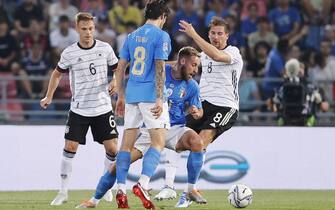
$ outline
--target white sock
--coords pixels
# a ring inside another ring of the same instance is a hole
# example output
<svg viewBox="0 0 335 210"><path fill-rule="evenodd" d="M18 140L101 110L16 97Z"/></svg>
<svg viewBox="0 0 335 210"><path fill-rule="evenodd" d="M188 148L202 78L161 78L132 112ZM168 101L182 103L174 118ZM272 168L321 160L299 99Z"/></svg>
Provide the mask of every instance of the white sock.
<svg viewBox="0 0 335 210"><path fill-rule="evenodd" d="M187 186L184 192L192 192L192 190L196 189L195 186L195 184L187 183Z"/></svg>
<svg viewBox="0 0 335 210"><path fill-rule="evenodd" d="M176 174L176 173L178 166L178 162L180 159L180 154L173 151L170 151L166 153L165 173L165 183L168 187L173 188L174 188L174 181Z"/></svg>
<svg viewBox="0 0 335 210"><path fill-rule="evenodd" d="M121 183L118 183L117 185L117 189L120 190L125 194L126 194L126 185Z"/></svg>
<svg viewBox="0 0 335 210"><path fill-rule="evenodd" d="M148 190L149 180L150 182L150 177L149 177L145 175L141 174L140 179L139 177L139 182L143 189Z"/></svg>
<svg viewBox="0 0 335 210"><path fill-rule="evenodd" d="M116 156L112 156L106 153L106 154L104 162L104 168L103 175L110 169L112 165L115 161ZM106 193L105 195L108 195L109 192L111 192L111 189L109 189Z"/></svg>
<svg viewBox="0 0 335 210"><path fill-rule="evenodd" d="M60 173L61 177L61 187L59 191L61 193L66 194L68 193L68 189L69 181L72 170L72 164L73 158L69 158L64 156L63 157L61 161L61 169Z"/></svg>
<svg viewBox="0 0 335 210"><path fill-rule="evenodd" d="M106 157L105 156L104 165L104 169L103 174L104 174L109 170L111 166L114 161L111 160Z"/></svg>

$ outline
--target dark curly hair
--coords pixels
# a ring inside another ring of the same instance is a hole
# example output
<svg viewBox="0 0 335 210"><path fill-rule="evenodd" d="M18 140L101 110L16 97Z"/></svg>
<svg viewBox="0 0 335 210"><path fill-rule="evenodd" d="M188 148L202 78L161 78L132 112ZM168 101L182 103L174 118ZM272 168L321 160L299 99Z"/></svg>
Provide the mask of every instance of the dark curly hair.
<svg viewBox="0 0 335 210"><path fill-rule="evenodd" d="M152 20L158 19L161 15L165 15L166 17L170 14L170 10L168 6L167 5L168 1L166 0L152 0L147 3L145 9L145 19L154 19Z"/></svg>

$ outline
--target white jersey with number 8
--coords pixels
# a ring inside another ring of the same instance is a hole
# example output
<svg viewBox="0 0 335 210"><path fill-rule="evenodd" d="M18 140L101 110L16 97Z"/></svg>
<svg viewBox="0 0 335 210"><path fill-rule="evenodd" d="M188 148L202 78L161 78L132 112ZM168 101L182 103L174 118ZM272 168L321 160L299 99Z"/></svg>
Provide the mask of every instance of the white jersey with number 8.
<svg viewBox="0 0 335 210"><path fill-rule="evenodd" d="M202 100L205 100L215 105L225 107L229 107L238 110L239 107L238 83L242 71L243 65L243 60L238 48L233 46L227 46L223 51L231 56L231 63L216 62L203 52L201 53L201 57L202 73L200 81L200 95Z"/></svg>

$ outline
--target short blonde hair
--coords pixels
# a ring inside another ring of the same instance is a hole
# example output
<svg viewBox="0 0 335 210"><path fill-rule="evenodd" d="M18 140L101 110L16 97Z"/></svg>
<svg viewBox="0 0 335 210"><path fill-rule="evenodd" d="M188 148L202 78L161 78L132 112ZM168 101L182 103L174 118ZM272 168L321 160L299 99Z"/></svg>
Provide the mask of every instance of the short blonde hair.
<svg viewBox="0 0 335 210"><path fill-rule="evenodd" d="M211 21L209 25L210 30L212 28L210 27L219 26L223 26L225 28L225 32L228 33L230 33L230 28L228 24L224 19L220 17L214 16Z"/></svg>
<svg viewBox="0 0 335 210"><path fill-rule="evenodd" d="M186 47L181 48L178 53L178 60L183 57L189 57L193 56L200 57L200 55L198 51L194 48L190 46L186 46Z"/></svg>
<svg viewBox="0 0 335 210"><path fill-rule="evenodd" d="M94 19L94 18L90 13L84 12L80 12L76 14L75 19L77 25L78 25L80 21L91 21L89 20L93 21Z"/></svg>

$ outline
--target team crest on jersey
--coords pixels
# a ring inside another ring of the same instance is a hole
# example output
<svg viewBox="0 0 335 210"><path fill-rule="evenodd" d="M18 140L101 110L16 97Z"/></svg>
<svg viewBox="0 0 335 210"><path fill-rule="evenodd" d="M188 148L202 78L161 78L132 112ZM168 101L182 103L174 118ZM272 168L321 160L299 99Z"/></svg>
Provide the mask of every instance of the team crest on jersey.
<svg viewBox="0 0 335 210"><path fill-rule="evenodd" d="M169 88L166 90L167 96L168 97L170 97L172 95L173 91L171 88Z"/></svg>
<svg viewBox="0 0 335 210"><path fill-rule="evenodd" d="M100 51L96 51L96 56L98 57L102 57L103 53Z"/></svg>
<svg viewBox="0 0 335 210"><path fill-rule="evenodd" d="M179 92L179 97L182 98L186 95L186 92L184 88L181 88Z"/></svg>

